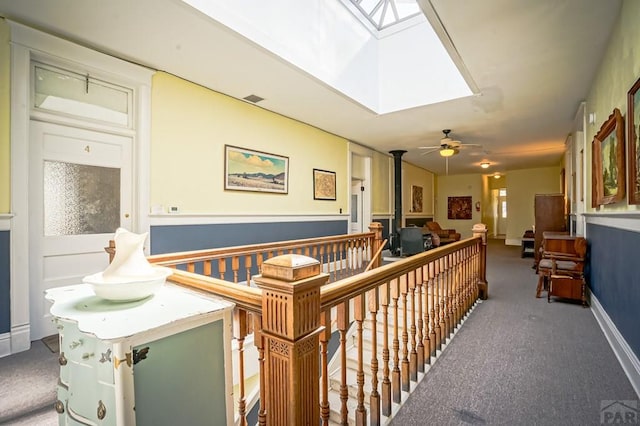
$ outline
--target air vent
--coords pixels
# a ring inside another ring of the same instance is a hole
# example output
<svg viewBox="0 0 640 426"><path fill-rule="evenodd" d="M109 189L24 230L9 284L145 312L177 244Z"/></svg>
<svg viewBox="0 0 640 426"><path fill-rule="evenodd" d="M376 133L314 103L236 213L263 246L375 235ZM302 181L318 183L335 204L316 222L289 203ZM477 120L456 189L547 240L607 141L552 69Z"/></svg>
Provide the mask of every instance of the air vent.
<svg viewBox="0 0 640 426"><path fill-rule="evenodd" d="M265 99L263 98L253 94L252 94L242 98L245 100L253 103L257 103Z"/></svg>

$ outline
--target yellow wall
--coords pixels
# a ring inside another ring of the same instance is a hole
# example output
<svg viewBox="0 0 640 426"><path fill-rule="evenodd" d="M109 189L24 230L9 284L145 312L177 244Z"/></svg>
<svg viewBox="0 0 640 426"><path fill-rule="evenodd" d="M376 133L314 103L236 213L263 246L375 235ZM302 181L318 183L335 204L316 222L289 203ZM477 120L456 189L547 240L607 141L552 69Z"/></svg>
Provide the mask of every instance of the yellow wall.
<svg viewBox="0 0 640 426"><path fill-rule="evenodd" d="M374 150L372 160L372 215L386 215L393 214L393 202L392 198L393 184L393 159L388 155L375 151Z"/></svg>
<svg viewBox="0 0 640 426"><path fill-rule="evenodd" d="M152 125L150 205L177 206L181 213L228 214L254 215L259 214L336 214L348 211L347 179L348 147L347 141L318 129L196 85L166 73L155 73L152 86ZM288 194L224 191L224 148L226 144L289 157ZM335 171L337 182L337 201L313 200L313 168Z"/></svg>
<svg viewBox="0 0 640 426"><path fill-rule="evenodd" d="M602 60L599 70L589 94L586 105L586 113L596 113L596 124L587 126L586 131L587 142L592 141L600 127L612 112L614 108L619 108L622 114L626 116L627 108L627 93L633 84L640 76L640 27L637 20L640 15L640 2L636 0L624 0L618 22L615 29L610 38L608 48ZM591 152L590 143L586 151L590 154L585 159L585 166L589 172L587 182L588 188L585 201L586 208L591 211ZM627 197L619 203L603 207L604 210L637 210L640 206L627 206Z"/></svg>
<svg viewBox="0 0 640 426"><path fill-rule="evenodd" d="M434 220L438 222L443 229L454 229L461 234L463 239L471 237L473 224L481 222L481 212L476 211L475 206L476 202L482 201L483 189L483 184L482 175L472 175L438 176L436 187L436 197L435 216ZM472 196L472 220L449 220L447 211L448 207L448 197L453 196Z"/></svg>
<svg viewBox="0 0 640 426"><path fill-rule="evenodd" d="M7 213L11 212L10 193L10 92L10 30L8 25L4 19L0 18L0 213Z"/></svg>
<svg viewBox="0 0 640 426"><path fill-rule="evenodd" d="M433 173L421 168L405 162L401 163L403 168L402 178L403 196L402 195L403 213L405 218L418 217L424 217L426 216L433 217ZM422 211L413 211L412 204L412 186L422 187Z"/></svg>
<svg viewBox="0 0 640 426"><path fill-rule="evenodd" d="M525 230L531 229L534 222L534 196L537 194L552 194L561 192L561 168L558 166L554 167L540 168L510 171L506 177L507 199L507 233L506 237L507 241L512 240L520 240Z"/></svg>

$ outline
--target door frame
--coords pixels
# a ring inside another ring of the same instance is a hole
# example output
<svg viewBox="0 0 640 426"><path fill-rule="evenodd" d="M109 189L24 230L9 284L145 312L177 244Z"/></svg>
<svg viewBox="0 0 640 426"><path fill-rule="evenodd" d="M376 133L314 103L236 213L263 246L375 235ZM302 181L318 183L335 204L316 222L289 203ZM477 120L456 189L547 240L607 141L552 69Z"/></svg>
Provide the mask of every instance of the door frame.
<svg viewBox="0 0 640 426"><path fill-rule="evenodd" d="M372 221L372 163L373 151L350 141L349 146L349 175L346 184L348 185L347 192L349 195L349 215L347 225L348 233L351 233L350 217L351 213L350 203L353 180L360 180L364 190L361 195L362 199L362 224L363 232L368 232L369 226ZM360 169L360 173L354 173L354 161L361 161ZM361 176L356 174L363 174Z"/></svg>
<svg viewBox="0 0 640 426"><path fill-rule="evenodd" d="M127 135L132 136L134 145L132 166L133 180L133 203L132 216L134 232L147 232L149 228L149 163L150 145L151 79L153 71L72 43L12 21L7 20L11 31L11 184L11 208L10 253L11 329L9 335L0 335L0 355L8 349L8 354L29 350L31 340L29 294L30 247L33 243L29 233L29 196L28 191L29 169L29 123L31 119L31 60L56 65L68 69L81 69L92 74L103 76L109 81L134 89L133 129L120 129ZM75 119L56 116L46 121L99 131L106 131L108 127Z"/></svg>

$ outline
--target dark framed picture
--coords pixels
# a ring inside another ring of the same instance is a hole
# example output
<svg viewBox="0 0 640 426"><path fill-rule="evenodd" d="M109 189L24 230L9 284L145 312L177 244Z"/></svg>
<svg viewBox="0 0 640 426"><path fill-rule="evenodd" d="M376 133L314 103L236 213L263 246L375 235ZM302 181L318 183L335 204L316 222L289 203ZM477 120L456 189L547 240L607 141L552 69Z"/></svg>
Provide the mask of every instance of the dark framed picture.
<svg viewBox="0 0 640 426"><path fill-rule="evenodd" d="M594 139L593 144L592 166L594 206L616 203L624 199L625 195L625 141L624 120L617 107L603 124Z"/></svg>
<svg viewBox="0 0 640 426"><path fill-rule="evenodd" d="M456 197L448 197L448 218L453 220L460 219L465 220L472 219L472 196L458 196Z"/></svg>
<svg viewBox="0 0 640 426"><path fill-rule="evenodd" d="M415 185L411 185L411 203L412 207L411 212L423 212L423 187Z"/></svg>
<svg viewBox="0 0 640 426"><path fill-rule="evenodd" d="M640 90L640 77L634 84L628 92L627 107L627 129L628 151L628 198L629 204L640 204L640 133L639 129L640 123L640 93L637 92Z"/></svg>
<svg viewBox="0 0 640 426"><path fill-rule="evenodd" d="M335 172L317 169L313 169L313 177L314 199L317 200L336 200L336 174Z"/></svg>
<svg viewBox="0 0 640 426"><path fill-rule="evenodd" d="M288 193L288 170L289 160L287 157L233 146L225 145L225 190L251 191L253 192Z"/></svg>

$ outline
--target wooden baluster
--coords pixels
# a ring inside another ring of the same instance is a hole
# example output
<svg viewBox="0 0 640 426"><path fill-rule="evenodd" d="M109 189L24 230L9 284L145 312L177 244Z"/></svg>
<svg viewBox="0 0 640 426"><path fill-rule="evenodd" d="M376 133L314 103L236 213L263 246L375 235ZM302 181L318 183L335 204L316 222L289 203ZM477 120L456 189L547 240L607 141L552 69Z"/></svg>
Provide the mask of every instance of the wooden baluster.
<svg viewBox="0 0 640 426"><path fill-rule="evenodd" d="M450 307L450 330L449 332L451 336L454 331L457 324L456 314L457 310L457 302L456 288L457 272L456 253L453 253L450 255L451 259L451 269L450 292L450 300L451 298Z"/></svg>
<svg viewBox="0 0 640 426"><path fill-rule="evenodd" d="M416 275L415 279L416 283L416 300L418 305L417 320L417 372L424 372L425 352L423 341L426 335L424 328L425 326L425 322L423 322L423 308L427 305L422 302L427 300L423 298L424 268L423 266L416 270Z"/></svg>
<svg viewBox="0 0 640 426"><path fill-rule="evenodd" d="M210 259L208 259L203 262L203 274L206 276L211 276L212 272L212 264Z"/></svg>
<svg viewBox="0 0 640 426"><path fill-rule="evenodd" d="M434 294L435 290L436 270L437 263L432 261L428 264L429 274L429 278L427 290L428 290L429 302L428 304L429 308L429 359L428 363L431 364L431 356L436 357L437 341L436 328L435 317L436 319L435 310Z"/></svg>
<svg viewBox="0 0 640 426"><path fill-rule="evenodd" d="M321 265L323 264L322 260L319 255L319 252L318 245L314 245L312 248L312 252L311 256L319 261Z"/></svg>
<svg viewBox="0 0 640 426"><path fill-rule="evenodd" d="M256 254L256 265L258 270L258 274L261 274L262 272L262 266L264 261L264 257L262 252L260 252Z"/></svg>
<svg viewBox="0 0 640 426"><path fill-rule="evenodd" d="M416 305L415 300L416 294L416 270L414 270L409 272L408 277L408 281L410 304L410 313L411 317L410 332L410 339L411 348L409 358L409 375L411 381L417 381L418 365L418 358L416 338Z"/></svg>
<svg viewBox="0 0 640 426"><path fill-rule="evenodd" d="M442 278L442 266L441 259L434 260L435 270L435 276L433 282L433 307L434 325L432 328L435 333L435 341L436 351L441 350L442 344L441 334L440 327L440 286ZM437 354L434 352L434 356Z"/></svg>
<svg viewBox="0 0 640 426"><path fill-rule="evenodd" d="M220 258L218 261L219 274L220 278L220 279L225 280L226 266L226 259L224 258Z"/></svg>
<svg viewBox="0 0 640 426"><path fill-rule="evenodd" d="M319 259L321 266L321 271L327 272L328 273L329 271L328 262L325 256L325 244L323 244L319 246ZM326 267L326 271L324 270Z"/></svg>
<svg viewBox="0 0 640 426"><path fill-rule="evenodd" d="M347 406L348 396L347 373L347 341L346 336L349 325L349 305L347 301L337 306L337 325L340 337L341 370L340 398L341 402L341 407L340 411L341 415L341 425L348 425L348 410Z"/></svg>
<svg viewBox="0 0 640 426"><path fill-rule="evenodd" d="M446 343L447 334L446 313L446 285L447 275L448 271L446 261L446 256L438 260L440 260L441 269L439 290L440 294L440 298L439 302L440 306L440 321L439 325L440 333L440 339L441 345Z"/></svg>
<svg viewBox="0 0 640 426"><path fill-rule="evenodd" d="M333 279L330 281L338 281L338 243L334 243L330 245L333 250Z"/></svg>
<svg viewBox="0 0 640 426"><path fill-rule="evenodd" d="M451 264L451 254L447 254L444 259L446 271L445 277L444 290L444 326L445 340L448 340L451 335L451 275L452 271Z"/></svg>
<svg viewBox="0 0 640 426"><path fill-rule="evenodd" d="M402 390L408 392L410 389L410 365L408 357L409 352L408 345L409 347L408 318L409 313L407 309L408 279L407 275L405 274L400 277L400 288L402 304L402 317L403 322L402 326L402 359L401 363L402 383Z"/></svg>
<svg viewBox="0 0 640 426"><path fill-rule="evenodd" d="M321 394L320 411L322 424L325 426L329 425L330 411L330 407L328 398L329 388L329 384L328 365L329 361L328 354L328 346L331 336L331 310L327 310L321 313L321 324L324 328L320 335L321 355L321 373L322 377L321 386Z"/></svg>
<svg viewBox="0 0 640 426"><path fill-rule="evenodd" d="M233 282L236 283L238 282L239 262L239 257L237 256L233 256L231 261L231 265L233 274Z"/></svg>
<svg viewBox="0 0 640 426"><path fill-rule="evenodd" d="M247 312L241 309L235 309L233 313L233 333L234 337L237 341L238 347L238 369L239 385L238 408L238 415L240 419L240 426L247 426L246 411L245 386L244 353L244 341L247 334Z"/></svg>
<svg viewBox="0 0 640 426"><path fill-rule="evenodd" d="M346 251L347 256L346 267L346 276L351 276L355 274L356 264L356 257L354 241L350 240L346 245L347 246Z"/></svg>
<svg viewBox="0 0 640 426"><path fill-rule="evenodd" d="M430 364L430 355L431 347L429 331L429 265L424 265L422 268L422 275L419 281L420 291L422 299L420 305L422 310L420 316L422 317L420 327L423 331L422 336L423 339L422 344L423 349L422 370L423 373L425 369L425 364Z"/></svg>
<svg viewBox="0 0 640 426"><path fill-rule="evenodd" d="M375 288L367 293L370 316L371 330L372 335L371 340L371 350L372 354L371 365L371 374L372 376L370 398L370 423L372 426L376 426L380 425L380 396L378 392L378 362L377 353L378 349L377 338L377 315L379 308L378 288Z"/></svg>
<svg viewBox="0 0 640 426"><path fill-rule="evenodd" d="M452 335L454 324L453 314L455 301L453 295L453 288L454 282L455 266L453 260L453 254L449 254L447 257L448 274L447 275L447 315L446 319L447 327L447 333L448 339Z"/></svg>
<svg viewBox="0 0 640 426"><path fill-rule="evenodd" d="M390 357L388 341L389 343L389 332L388 309L390 301L390 287L387 282L380 287L380 303L382 307L383 325L383 347L382 351L383 367L383 378L381 386L382 394L382 414L388 417L391 415L391 382L389 377L390 373L389 362Z"/></svg>
<svg viewBox="0 0 640 426"><path fill-rule="evenodd" d="M245 271L246 285L249 286L251 285L251 274L252 260L253 254L248 254L250 255L245 256Z"/></svg>
<svg viewBox="0 0 640 426"><path fill-rule="evenodd" d="M262 316L254 313L253 315L252 313L253 321L254 344L258 351L259 375L259 380L260 384L259 393L258 421L258 425L262 426L266 426L266 408L265 404L266 400L265 394L266 388L266 375L264 353L264 347L262 333Z"/></svg>
<svg viewBox="0 0 640 426"><path fill-rule="evenodd" d="M186 270L191 273L194 273L195 271L195 263L193 262L188 262L187 265Z"/></svg>
<svg viewBox="0 0 640 426"><path fill-rule="evenodd" d="M395 279L390 282L391 287L390 291L393 302L393 344L392 348L393 352L392 388L392 392L393 402L397 403L401 403L401 389L400 364L399 351L400 347L399 343L398 322L398 307L400 289L398 280Z"/></svg>
<svg viewBox="0 0 640 426"><path fill-rule="evenodd" d="M354 307L354 319L356 323L357 351L357 371L356 375L357 391L356 423L356 425L366 425L367 421L367 414L364 402L364 386L363 347L363 323L366 317L365 299L364 295L358 295L353 299Z"/></svg>
<svg viewBox="0 0 640 426"><path fill-rule="evenodd" d="M336 279L340 279L343 278L346 271L346 268L342 268L344 257L346 257L346 245L345 243L341 241L338 245L338 267L337 272Z"/></svg>

